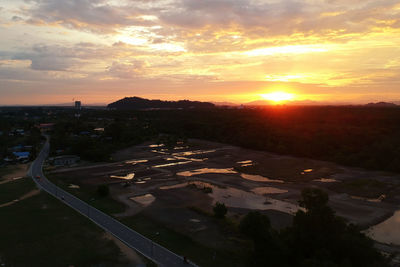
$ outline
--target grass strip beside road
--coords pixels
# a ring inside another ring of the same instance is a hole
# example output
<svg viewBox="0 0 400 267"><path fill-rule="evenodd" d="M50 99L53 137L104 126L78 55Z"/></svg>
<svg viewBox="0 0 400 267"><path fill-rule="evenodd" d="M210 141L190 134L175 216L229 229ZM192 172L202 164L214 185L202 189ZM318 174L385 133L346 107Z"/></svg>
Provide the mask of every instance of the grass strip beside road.
<svg viewBox="0 0 400 267"><path fill-rule="evenodd" d="M137 214L137 215L123 219L121 222L150 239L167 248L179 255L184 255L200 266L208 266L212 267L223 266L245 266L246 257L245 256L244 251L226 251L222 248L216 249L205 246L195 241L190 237L177 232L147 216L142 213Z"/></svg>
<svg viewBox="0 0 400 267"><path fill-rule="evenodd" d="M23 178L17 180L11 181L7 183L3 184L0 185L0 205L17 199L23 195L37 188L33 186L33 183L30 178Z"/></svg>
<svg viewBox="0 0 400 267"><path fill-rule="evenodd" d="M8 266L90 266L101 264L108 266L122 265L127 264L118 247L111 241L103 238L103 231L93 223L46 193L42 192L40 194L0 209L2 219L0 221L0 262ZM28 190L32 190L36 188L32 180L24 179L21 188L13 188L14 194L21 195ZM2 184L0 188L1 191L6 184Z"/></svg>
<svg viewBox="0 0 400 267"><path fill-rule="evenodd" d="M88 203L92 206L105 213L110 215L123 212L125 211L126 207L123 203L115 200L109 196L105 197L102 197L97 194L97 187L93 186L86 185L80 184L76 184L81 188L70 188L71 182L67 176L45 173L46 177L53 183L64 190L72 194L82 200Z"/></svg>

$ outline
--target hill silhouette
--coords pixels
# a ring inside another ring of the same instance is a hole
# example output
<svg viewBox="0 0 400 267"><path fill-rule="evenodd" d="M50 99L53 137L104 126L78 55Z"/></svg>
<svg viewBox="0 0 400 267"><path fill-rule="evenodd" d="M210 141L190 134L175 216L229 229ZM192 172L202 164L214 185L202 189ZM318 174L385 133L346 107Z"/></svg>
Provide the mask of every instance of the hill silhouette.
<svg viewBox="0 0 400 267"><path fill-rule="evenodd" d="M117 109L141 109L139 110L148 109L180 109L201 108L212 108L216 106L212 103L206 102L193 101L185 100L173 101L151 100L138 97L126 97L122 99L112 103L107 106L108 108Z"/></svg>

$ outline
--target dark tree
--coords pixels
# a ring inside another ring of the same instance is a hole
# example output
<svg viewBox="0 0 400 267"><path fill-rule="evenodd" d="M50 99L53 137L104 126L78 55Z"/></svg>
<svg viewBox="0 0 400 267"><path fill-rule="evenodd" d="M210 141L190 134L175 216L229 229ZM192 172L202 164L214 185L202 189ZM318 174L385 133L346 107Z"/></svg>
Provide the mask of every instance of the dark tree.
<svg viewBox="0 0 400 267"><path fill-rule="evenodd" d="M97 192L100 197L105 197L109 195L109 189L108 185L104 185L106 184L102 185L99 185L97 188Z"/></svg>
<svg viewBox="0 0 400 267"><path fill-rule="evenodd" d="M218 218L224 218L227 212L227 209L224 203L217 202L213 208L214 214L215 217Z"/></svg>

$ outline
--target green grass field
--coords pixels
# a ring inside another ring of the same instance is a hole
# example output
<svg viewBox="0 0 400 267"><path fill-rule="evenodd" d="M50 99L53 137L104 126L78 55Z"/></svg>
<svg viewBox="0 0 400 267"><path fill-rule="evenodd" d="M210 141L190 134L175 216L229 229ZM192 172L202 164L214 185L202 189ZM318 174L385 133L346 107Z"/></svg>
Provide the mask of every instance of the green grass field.
<svg viewBox="0 0 400 267"><path fill-rule="evenodd" d="M125 206L123 203L119 202L108 196L106 197L101 197L96 193L97 187L79 184L80 188L79 189L73 188L68 188L71 183L68 178L60 175L46 174L46 177L52 182L64 190L74 195L84 201L87 202L94 207L108 214L111 214L123 212L125 210Z"/></svg>
<svg viewBox="0 0 400 267"><path fill-rule="evenodd" d="M31 191L35 188L32 181L28 178L23 178L21 179L20 179L3 184L0 185L0 205L4 203L12 201Z"/></svg>
<svg viewBox="0 0 400 267"><path fill-rule="evenodd" d="M0 208L0 262L8 266L93 266L99 264L103 266L122 266L127 264L118 247L110 240L103 238L104 231L90 221L46 193L42 192L40 194L20 201L10 206ZM23 179L0 185L1 203L10 201L35 188L34 182L29 179Z"/></svg>
<svg viewBox="0 0 400 267"><path fill-rule="evenodd" d="M222 249L218 251L212 248L207 247L178 232L168 228L149 217L140 214L135 216L119 220L123 223L147 237L164 246L170 250L180 255L185 255L197 264L201 266L245 266L245 258L244 253L240 252L233 253ZM72 189L67 186L71 183L68 178L61 175L46 174L47 178L65 190L71 193L95 207L110 215L124 211L125 205L109 197L100 198L96 193L96 187L87 186L79 184L80 189ZM159 235L155 234L158 231Z"/></svg>
<svg viewBox="0 0 400 267"><path fill-rule="evenodd" d="M244 251L225 251L222 249L215 250L217 249L207 247L195 241L189 237L164 226L163 224L157 222L143 214L139 214L132 217L123 219L122 222L136 231L149 238L179 255L184 255L197 264L201 266L246 266L245 261L246 259Z"/></svg>

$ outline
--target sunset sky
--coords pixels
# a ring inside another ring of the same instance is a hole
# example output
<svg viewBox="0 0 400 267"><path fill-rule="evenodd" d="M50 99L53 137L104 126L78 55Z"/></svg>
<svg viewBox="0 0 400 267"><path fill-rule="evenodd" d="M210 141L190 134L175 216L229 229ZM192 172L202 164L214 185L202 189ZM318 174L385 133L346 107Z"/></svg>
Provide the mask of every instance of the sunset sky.
<svg viewBox="0 0 400 267"><path fill-rule="evenodd" d="M278 91L293 94L296 100L330 101L360 103L375 101L400 100L400 2L396 0L224 0L108 0L0 0L0 105L66 103L78 98L85 103L108 103L126 96L140 96L153 99L183 99L216 101L247 102L260 99L264 95Z"/></svg>

